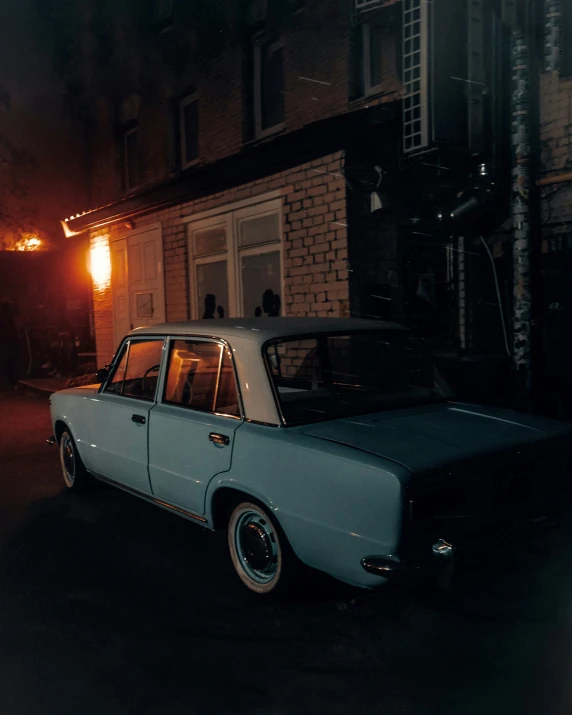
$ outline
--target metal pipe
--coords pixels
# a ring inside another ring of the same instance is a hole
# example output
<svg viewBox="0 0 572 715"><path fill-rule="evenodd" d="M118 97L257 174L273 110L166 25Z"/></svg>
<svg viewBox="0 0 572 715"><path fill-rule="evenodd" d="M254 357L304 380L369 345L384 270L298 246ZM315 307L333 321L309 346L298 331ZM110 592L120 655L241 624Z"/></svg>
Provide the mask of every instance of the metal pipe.
<svg viewBox="0 0 572 715"><path fill-rule="evenodd" d="M537 180L537 186L547 186L565 182L572 181L572 172L564 172L566 173L556 174L552 175L543 177Z"/></svg>

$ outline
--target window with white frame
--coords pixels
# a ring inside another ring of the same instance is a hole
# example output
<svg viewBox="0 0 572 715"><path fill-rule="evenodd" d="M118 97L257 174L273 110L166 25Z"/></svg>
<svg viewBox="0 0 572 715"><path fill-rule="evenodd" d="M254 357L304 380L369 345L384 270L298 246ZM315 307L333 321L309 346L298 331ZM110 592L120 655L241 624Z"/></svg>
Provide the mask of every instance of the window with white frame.
<svg viewBox="0 0 572 715"><path fill-rule="evenodd" d="M403 148L406 153L417 151L424 148L428 145L428 118L429 114L427 93L428 81L429 54L428 50L429 30L429 4L421 0L404 0L403 5L403 84L404 90L403 115Z"/></svg>
<svg viewBox="0 0 572 715"><path fill-rule="evenodd" d="M179 109L181 168L184 169L196 163L199 158L199 130L198 107L198 98L196 92L180 100Z"/></svg>
<svg viewBox="0 0 572 715"><path fill-rule="evenodd" d="M362 24L363 68L363 86L365 95L375 94L381 90L383 78L382 54L383 50L383 32L380 26L373 22L365 22Z"/></svg>
<svg viewBox="0 0 572 715"><path fill-rule="evenodd" d="M191 311L194 318L214 319L226 317L275 317L282 314L281 298L283 294L282 286L281 229L282 224L281 203L280 199L224 213L189 224L189 253L191 257Z"/></svg>
<svg viewBox="0 0 572 715"><path fill-rule="evenodd" d="M255 133L257 137L274 132L282 128L284 121L284 77L283 40L269 42L262 33L254 38L254 107Z"/></svg>
<svg viewBox="0 0 572 715"><path fill-rule="evenodd" d="M140 169L139 138L138 127L132 127L124 133L123 138L124 159L125 181L125 186L128 190L138 187L141 183Z"/></svg>

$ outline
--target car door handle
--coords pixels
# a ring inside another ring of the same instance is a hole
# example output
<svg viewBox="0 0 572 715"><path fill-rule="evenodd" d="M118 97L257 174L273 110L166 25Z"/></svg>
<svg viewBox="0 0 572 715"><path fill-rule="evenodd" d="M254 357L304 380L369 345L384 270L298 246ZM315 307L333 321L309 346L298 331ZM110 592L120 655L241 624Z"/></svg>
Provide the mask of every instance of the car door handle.
<svg viewBox="0 0 572 715"><path fill-rule="evenodd" d="M209 436L209 440L216 444L224 445L228 445L230 441L229 437L225 435L214 433L210 433Z"/></svg>
<svg viewBox="0 0 572 715"><path fill-rule="evenodd" d="M133 414L131 420L132 418L132 421L138 424L145 424L146 420L145 416L134 414Z"/></svg>

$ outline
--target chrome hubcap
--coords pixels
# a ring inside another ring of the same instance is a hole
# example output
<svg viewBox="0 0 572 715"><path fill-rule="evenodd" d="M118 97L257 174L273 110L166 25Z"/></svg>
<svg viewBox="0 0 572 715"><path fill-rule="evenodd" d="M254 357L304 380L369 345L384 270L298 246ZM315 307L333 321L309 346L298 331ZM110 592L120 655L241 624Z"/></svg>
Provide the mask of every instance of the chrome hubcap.
<svg viewBox="0 0 572 715"><path fill-rule="evenodd" d="M72 444L71 439L67 434L62 441L62 459L67 478L70 483L73 483L75 476L75 457Z"/></svg>
<svg viewBox="0 0 572 715"><path fill-rule="evenodd" d="M240 515L235 528L235 542L238 555L243 568L247 575L258 583L267 583L273 579L276 574L278 563L278 547L274 531L271 524L261 515L256 512L250 511Z"/></svg>

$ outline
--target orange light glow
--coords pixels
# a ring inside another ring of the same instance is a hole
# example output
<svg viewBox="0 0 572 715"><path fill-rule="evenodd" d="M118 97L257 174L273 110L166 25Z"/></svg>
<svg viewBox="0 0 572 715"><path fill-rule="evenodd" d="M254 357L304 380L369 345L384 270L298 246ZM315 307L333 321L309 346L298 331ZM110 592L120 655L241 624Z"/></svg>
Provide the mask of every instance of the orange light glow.
<svg viewBox="0 0 572 715"><path fill-rule="evenodd" d="M95 288L101 291L110 286L111 278L111 265L109 248L107 244L99 243L91 247L90 254L90 271Z"/></svg>
<svg viewBox="0 0 572 715"><path fill-rule="evenodd" d="M8 248L8 250L21 251L35 251L43 249L44 247L42 240L36 236L27 234L29 235L23 235L21 238L14 242L12 246Z"/></svg>

